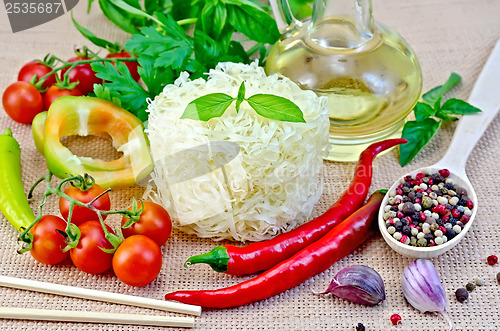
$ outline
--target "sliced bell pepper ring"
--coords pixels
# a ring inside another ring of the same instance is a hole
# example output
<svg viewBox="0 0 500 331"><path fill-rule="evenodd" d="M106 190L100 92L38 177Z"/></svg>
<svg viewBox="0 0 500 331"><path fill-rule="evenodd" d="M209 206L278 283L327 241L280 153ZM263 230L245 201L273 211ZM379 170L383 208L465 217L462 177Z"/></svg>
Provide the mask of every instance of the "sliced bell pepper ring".
<svg viewBox="0 0 500 331"><path fill-rule="evenodd" d="M34 119L32 129L35 144L40 153L46 158L48 169L55 175L60 178L66 177L70 174L75 175L87 173L95 179L96 183L106 188L119 188L133 185L148 175L153 168L153 161L150 153L149 142L143 130L142 122L132 114L112 103L98 98L88 97L75 97L69 96L59 98L53 103L47 113L41 113ZM61 137L75 135L83 136L93 135L111 138L113 147L123 154L120 158L110 161L74 155L70 150L61 143Z"/></svg>

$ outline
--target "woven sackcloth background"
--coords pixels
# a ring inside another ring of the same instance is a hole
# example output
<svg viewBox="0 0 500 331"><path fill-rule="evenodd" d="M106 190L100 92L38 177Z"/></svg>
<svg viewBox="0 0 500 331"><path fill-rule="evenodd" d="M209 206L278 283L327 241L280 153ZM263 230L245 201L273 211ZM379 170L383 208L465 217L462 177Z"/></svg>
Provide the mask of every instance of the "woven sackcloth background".
<svg viewBox="0 0 500 331"><path fill-rule="evenodd" d="M369 330L445 330L445 321L431 314L422 314L408 304L402 294L400 280L403 269L411 260L396 253L387 246L380 235L375 235L357 250L321 274L292 289L272 298L238 308L223 310L205 310L195 323L195 330L352 330L359 321ZM476 78L500 34L500 0L417 0L404 1L374 0L374 18L400 32L415 50L423 69L424 91L443 83L451 72L458 72L464 80L450 95L467 99ZM447 295L451 317L457 330L499 330L500 285L494 278L500 270L500 265L491 266L486 263L486 256L493 254L500 255L498 203L500 187L499 159L500 155L500 117L496 117L471 155L466 170L482 204L471 232L451 251L432 260L439 273ZM174 231L173 236L163 248L164 264L159 277L151 284L143 288L132 288L122 283L110 273L96 276L83 273L68 263L56 266L47 266L37 263L29 254L17 255L16 231L0 216L0 274L54 283L162 299L164 293L178 289L213 289L237 283L247 277L234 277L213 272L208 266L197 266L187 270L181 266L188 256L211 249L214 242ZM52 53L64 58L71 58L73 49L87 42L72 26L70 16L65 15L38 27L12 34L4 7L0 11L0 92L16 79L19 68L28 61ZM369 265L377 270L385 280L387 299L381 306L366 307L325 296L315 296L311 291L325 288L335 273L344 267L357 264ZM151 310L10 289L0 287L0 304L5 307L17 307L150 314L162 314ZM403 168L399 166L396 149L375 160L373 190L387 187L402 174L437 161L446 149L455 128L453 124L444 126L413 162ZM31 135L30 126L17 124L0 111L0 130L9 126L22 146L22 172L26 189L45 172L44 160L36 150ZM321 213L345 190L353 174L354 164L325 162L324 194L315 208L313 216ZM139 326L0 320L0 330L159 330L160 328ZM125 40L126 36L110 23L96 9L86 15L86 1L79 1L74 14L80 23L109 40ZM468 302L460 303L454 297L455 289L462 286L481 275L487 284L473 291ZM132 196L141 197L143 188L135 187L111 193L113 208L122 208L129 204ZM82 154L112 152L106 144L78 140L67 142ZM403 324L393 327L388 318L394 313L400 313ZM56 204L53 198L45 207L46 213L57 213ZM41 196L41 190L36 191L33 207Z"/></svg>

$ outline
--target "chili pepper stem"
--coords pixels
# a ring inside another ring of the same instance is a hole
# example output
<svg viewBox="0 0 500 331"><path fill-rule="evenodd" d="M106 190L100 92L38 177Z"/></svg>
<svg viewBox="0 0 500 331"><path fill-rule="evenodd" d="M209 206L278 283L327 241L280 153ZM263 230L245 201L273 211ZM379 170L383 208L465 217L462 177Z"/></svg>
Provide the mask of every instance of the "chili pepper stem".
<svg viewBox="0 0 500 331"><path fill-rule="evenodd" d="M210 265L215 271L219 272L223 272L227 271L227 265L230 258L227 252L227 248L221 246L217 246L209 252L191 257L184 263L184 267L188 268L193 264L202 263L206 263Z"/></svg>

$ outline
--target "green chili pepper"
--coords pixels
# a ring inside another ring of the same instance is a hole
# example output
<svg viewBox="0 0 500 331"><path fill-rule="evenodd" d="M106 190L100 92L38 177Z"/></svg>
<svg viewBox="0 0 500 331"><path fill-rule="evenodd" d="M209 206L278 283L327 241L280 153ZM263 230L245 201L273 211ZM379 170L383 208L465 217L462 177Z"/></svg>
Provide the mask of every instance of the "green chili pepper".
<svg viewBox="0 0 500 331"><path fill-rule="evenodd" d="M35 216L29 204L24 191L21 176L21 168L20 147L17 141L13 138L11 130L8 127L0 137L0 210L4 216L12 225L16 230L20 231L24 228L26 228L35 220Z"/></svg>

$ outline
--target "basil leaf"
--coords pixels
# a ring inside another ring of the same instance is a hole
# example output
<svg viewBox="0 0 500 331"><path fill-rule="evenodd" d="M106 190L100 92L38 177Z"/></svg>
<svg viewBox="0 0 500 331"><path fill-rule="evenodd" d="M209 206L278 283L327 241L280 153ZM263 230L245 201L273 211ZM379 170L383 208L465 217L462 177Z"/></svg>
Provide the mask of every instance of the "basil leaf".
<svg viewBox="0 0 500 331"><path fill-rule="evenodd" d="M413 110L416 118L416 121L422 121L427 118L434 115L435 114L435 110L429 105L425 103L419 102L415 105L415 106Z"/></svg>
<svg viewBox="0 0 500 331"><path fill-rule="evenodd" d="M213 1L207 0L201 12L200 19L203 31L209 35L213 35L214 17L215 6Z"/></svg>
<svg viewBox="0 0 500 331"><path fill-rule="evenodd" d="M400 162L401 166L408 164L417 154L432 138L439 128L441 123L431 118L428 118L422 121L408 121L403 128L402 137L408 140L408 143L399 146L400 154Z"/></svg>
<svg viewBox="0 0 500 331"><path fill-rule="evenodd" d="M230 41L229 46L225 55L220 58L220 62L235 62L235 63L239 62L247 64L251 62L249 57L240 42L236 41Z"/></svg>
<svg viewBox="0 0 500 331"><path fill-rule="evenodd" d="M235 99L228 95L223 93L213 93L211 94L205 95L194 100L189 103L180 118L187 119L192 119L196 120L207 121L215 117L221 117L226 110Z"/></svg>
<svg viewBox="0 0 500 331"><path fill-rule="evenodd" d="M128 3L123 0L107 0L119 8L126 12L132 16L143 18L146 18L156 22L159 24L160 22L155 18L142 10L139 4L139 2L133 3L133 5L132 5Z"/></svg>
<svg viewBox="0 0 500 331"><path fill-rule="evenodd" d="M454 98L450 98L452 99L449 99L441 106L440 113L449 114L462 115L471 114L479 112L481 112L481 110L462 100Z"/></svg>
<svg viewBox="0 0 500 331"><path fill-rule="evenodd" d="M429 104L433 104L441 97L447 92L457 85L461 80L461 76L455 73L452 73L444 85L439 86L434 88L423 95L422 96L423 100L429 103Z"/></svg>
<svg viewBox="0 0 500 331"><path fill-rule="evenodd" d="M94 33L82 26L74 19L73 15L73 11L71 11L71 18L76 29L87 39L95 45L102 48L106 48L109 51L113 52L117 52L121 50L121 46L117 43L113 43L104 39L97 37Z"/></svg>
<svg viewBox="0 0 500 331"><path fill-rule="evenodd" d="M294 122L300 122L304 123L306 122L303 117L303 113L297 105L288 99L278 96L270 94L256 94L247 99L248 104L256 111L256 113L264 117L276 120Z"/></svg>
<svg viewBox="0 0 500 331"><path fill-rule="evenodd" d="M193 35L194 35L194 43L195 59L202 63L218 62L217 59L222 55L223 51L221 46L205 32L195 28Z"/></svg>
<svg viewBox="0 0 500 331"><path fill-rule="evenodd" d="M179 20L187 18L198 17L204 5L204 0L172 0L172 7L171 12L172 16L175 20Z"/></svg>
<svg viewBox="0 0 500 331"><path fill-rule="evenodd" d="M435 116L443 120L444 121L455 121L459 119L456 117L447 115L441 112L437 112Z"/></svg>
<svg viewBox="0 0 500 331"><path fill-rule="evenodd" d="M89 14L92 6L92 4L94 0L88 0L87 7L87 14Z"/></svg>
<svg viewBox="0 0 500 331"><path fill-rule="evenodd" d="M213 28L213 34L215 38L218 38L221 34L226 24L227 18L227 10L226 6L222 3L218 2L215 7L213 18L215 24Z"/></svg>
<svg viewBox="0 0 500 331"><path fill-rule="evenodd" d="M259 10L264 10L264 11L268 9L268 6L257 1L253 0L220 0L227 5L234 5L239 6L246 5L251 6ZM269 13L271 13L271 11L266 11Z"/></svg>
<svg viewBox="0 0 500 331"><path fill-rule="evenodd" d="M231 5L227 5L229 15L229 23L237 30L249 38L255 41L265 43L273 44L281 37L275 20L268 14L263 11L258 9L253 6L245 4L239 6Z"/></svg>
<svg viewBox="0 0 500 331"><path fill-rule="evenodd" d="M162 11L166 8L169 8L166 6L172 6L172 1L170 0L144 0L144 8L147 13L152 14L157 11Z"/></svg>
<svg viewBox="0 0 500 331"><path fill-rule="evenodd" d="M128 33L136 33L138 30L135 24L134 24L131 16L125 12L121 11L115 7L112 3L107 0L98 0L99 5L103 13L110 21L123 30Z"/></svg>
<svg viewBox="0 0 500 331"><path fill-rule="evenodd" d="M240 86L238 92L237 100L236 101L236 112L238 112L240 108L241 103L244 101L245 93L245 88L244 81L243 81Z"/></svg>
<svg viewBox="0 0 500 331"><path fill-rule="evenodd" d="M204 32L211 37L215 39L219 38L226 24L227 18L227 9L225 5L220 2L211 0L213 1L206 1L200 16L201 26Z"/></svg>

